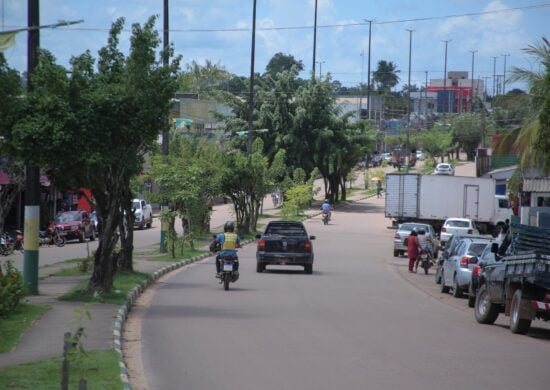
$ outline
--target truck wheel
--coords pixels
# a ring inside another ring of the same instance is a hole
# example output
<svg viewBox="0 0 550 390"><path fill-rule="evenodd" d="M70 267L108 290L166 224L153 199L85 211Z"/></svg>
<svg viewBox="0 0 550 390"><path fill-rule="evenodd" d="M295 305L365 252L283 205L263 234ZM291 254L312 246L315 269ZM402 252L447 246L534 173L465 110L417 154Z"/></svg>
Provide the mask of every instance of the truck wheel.
<svg viewBox="0 0 550 390"><path fill-rule="evenodd" d="M261 273L265 271L265 265L260 263L257 263L256 271L257 273Z"/></svg>
<svg viewBox="0 0 550 390"><path fill-rule="evenodd" d="M474 311L476 322L484 324L493 324L496 320L499 314L499 307L496 305L491 303L487 289L487 287L484 283L479 289L476 298Z"/></svg>
<svg viewBox="0 0 550 390"><path fill-rule="evenodd" d="M448 293L450 289L449 287L445 285L444 272L442 269L440 275L441 281L441 285L440 289L441 293Z"/></svg>
<svg viewBox="0 0 550 390"><path fill-rule="evenodd" d="M519 334L525 334L529 331L531 324L531 319L520 318L520 312L522 300L522 293L521 289L517 289L514 293L512 300L510 314L510 329L512 333Z"/></svg>
<svg viewBox="0 0 550 390"><path fill-rule="evenodd" d="M461 287L458 284L457 280L456 275L454 275L453 280L453 291L452 296L456 298L461 298L463 295Z"/></svg>
<svg viewBox="0 0 550 390"><path fill-rule="evenodd" d="M312 274L313 270L312 272L312 264L308 264L304 265L304 272L307 274Z"/></svg>
<svg viewBox="0 0 550 390"><path fill-rule="evenodd" d="M475 296L469 296L468 299L468 307L472 308L475 307L475 298L476 300Z"/></svg>
<svg viewBox="0 0 550 390"><path fill-rule="evenodd" d="M398 250L394 250L393 252L393 256L395 257L399 257L399 253L400 254Z"/></svg>

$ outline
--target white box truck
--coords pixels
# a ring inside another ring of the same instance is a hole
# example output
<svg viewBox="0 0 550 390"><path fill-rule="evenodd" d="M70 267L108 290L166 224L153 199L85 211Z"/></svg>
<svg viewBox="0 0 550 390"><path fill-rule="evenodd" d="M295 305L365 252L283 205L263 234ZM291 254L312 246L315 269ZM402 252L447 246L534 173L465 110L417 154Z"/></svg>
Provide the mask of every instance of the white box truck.
<svg viewBox="0 0 550 390"><path fill-rule="evenodd" d="M457 217L473 219L483 232L496 234L498 226L504 224L506 219L510 219L512 212L508 200L505 196L495 194L495 180L490 178L483 178L460 176L431 175L390 173L386 175L386 183L385 216L392 219L395 224L410 221L430 223L438 232L446 218Z"/></svg>

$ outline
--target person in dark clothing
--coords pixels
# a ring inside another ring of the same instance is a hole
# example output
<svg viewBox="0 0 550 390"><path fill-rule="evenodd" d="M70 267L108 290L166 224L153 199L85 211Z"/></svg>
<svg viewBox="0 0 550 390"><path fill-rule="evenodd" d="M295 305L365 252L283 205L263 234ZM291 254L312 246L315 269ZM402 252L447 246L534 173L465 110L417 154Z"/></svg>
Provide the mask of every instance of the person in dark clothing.
<svg viewBox="0 0 550 390"><path fill-rule="evenodd" d="M414 266L418 257L419 249L419 243L417 237L417 233L414 229L410 234L407 239L407 249L409 261L409 272L412 273L417 272L414 270Z"/></svg>

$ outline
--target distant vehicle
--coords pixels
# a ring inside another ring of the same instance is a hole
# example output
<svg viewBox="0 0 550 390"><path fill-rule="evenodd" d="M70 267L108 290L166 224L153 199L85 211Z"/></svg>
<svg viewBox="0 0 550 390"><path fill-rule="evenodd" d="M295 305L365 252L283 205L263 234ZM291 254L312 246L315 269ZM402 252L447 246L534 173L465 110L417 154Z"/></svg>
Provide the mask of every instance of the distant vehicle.
<svg viewBox="0 0 550 390"><path fill-rule="evenodd" d="M444 246L452 235L479 235L479 231L475 223L472 219L466 218L448 218L444 223L441 229L440 236L441 242Z"/></svg>
<svg viewBox="0 0 550 390"><path fill-rule="evenodd" d="M447 218L455 217L468 218L472 219L483 233L490 233L496 236L500 230L500 226L505 224L506 219L510 219L513 213L506 196L495 194L496 179L461 176L433 175L389 173L386 178L385 216L393 219L394 226L406 222L426 223L434 227L435 231L440 231L443 223ZM442 237L442 242L447 240Z"/></svg>
<svg viewBox="0 0 550 390"><path fill-rule="evenodd" d="M454 168L451 164L445 163L438 163L434 171L434 175L447 175L454 176L455 172Z"/></svg>
<svg viewBox="0 0 550 390"><path fill-rule="evenodd" d="M315 240L315 236L308 236L305 226L301 222L287 221L270 221L263 234L255 236L258 239L256 256L258 273L265 271L267 265L280 265L303 266L305 274L312 274L314 258L312 240Z"/></svg>
<svg viewBox="0 0 550 390"><path fill-rule="evenodd" d="M407 245L406 240L414 228L418 233L421 229L425 230L427 235L431 237L431 238L434 243L433 254L434 252L434 258L436 258L439 251L439 241L435 232L435 231L431 225L419 223L404 223L399 226L394 236L394 242L393 253L394 257L398 257L400 255L404 255L407 251Z"/></svg>
<svg viewBox="0 0 550 390"><path fill-rule="evenodd" d="M145 227L150 228L152 225L152 206L142 199L133 199L133 203L132 207L135 211L134 212L135 218L134 223L134 227L139 227L137 228L142 229Z"/></svg>
<svg viewBox="0 0 550 390"><path fill-rule="evenodd" d="M416 159L420 161L424 161L426 157L425 153L423 151L419 150L417 150L416 153Z"/></svg>
<svg viewBox="0 0 550 390"><path fill-rule="evenodd" d="M98 212L94 211L90 213L90 219L94 227L96 234L98 233L98 222L97 213Z"/></svg>
<svg viewBox="0 0 550 390"><path fill-rule="evenodd" d="M381 164L384 160L384 155L382 154L376 154L374 155L373 155L370 161L372 166L372 167L376 167L381 165Z"/></svg>
<svg viewBox="0 0 550 390"><path fill-rule="evenodd" d="M460 240L454 254L444 261L441 273L441 292L445 293L452 289L452 295L458 298L462 297L464 290L469 286L473 268L475 264L470 261L474 257L477 263L477 258L482 252L487 245L493 241L491 238L473 238L465 237Z"/></svg>
<svg viewBox="0 0 550 390"><path fill-rule="evenodd" d="M60 233L64 235L67 240L78 239L81 243L88 237L91 241L95 240L95 231L89 215L86 211L80 210L76 211L67 211L59 213L55 216L53 223L55 228L59 229Z"/></svg>
<svg viewBox="0 0 550 390"><path fill-rule="evenodd" d="M384 160L389 163L392 161L392 153L383 153L382 155Z"/></svg>
<svg viewBox="0 0 550 390"><path fill-rule="evenodd" d="M395 148L392 153L391 164L394 168L399 168L403 166L407 163L407 159L406 157L407 155L406 150L399 148ZM415 166L416 162L416 151L411 151L409 155L409 165L411 166Z"/></svg>

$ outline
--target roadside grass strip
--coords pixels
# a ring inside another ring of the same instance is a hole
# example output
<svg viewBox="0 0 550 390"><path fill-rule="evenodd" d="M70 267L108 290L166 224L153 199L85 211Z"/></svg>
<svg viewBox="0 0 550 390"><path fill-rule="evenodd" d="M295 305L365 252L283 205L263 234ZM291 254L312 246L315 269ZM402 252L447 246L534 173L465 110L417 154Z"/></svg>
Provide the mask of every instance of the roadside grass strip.
<svg viewBox="0 0 550 390"><path fill-rule="evenodd" d="M12 350L14 346L18 343L22 334L38 319L52 307L45 305L39 305L22 303L8 316L4 317L0 317L0 353L8 352ZM0 386L0 389L9 388Z"/></svg>
<svg viewBox="0 0 550 390"><path fill-rule="evenodd" d="M123 385L119 375L118 353L112 349L105 351L92 351L84 353L77 363L73 358L70 363L69 388L77 390L81 377L86 380L88 390L122 389ZM52 358L31 363L11 366L0 369L0 389L25 389L56 390L60 389L62 358Z"/></svg>

